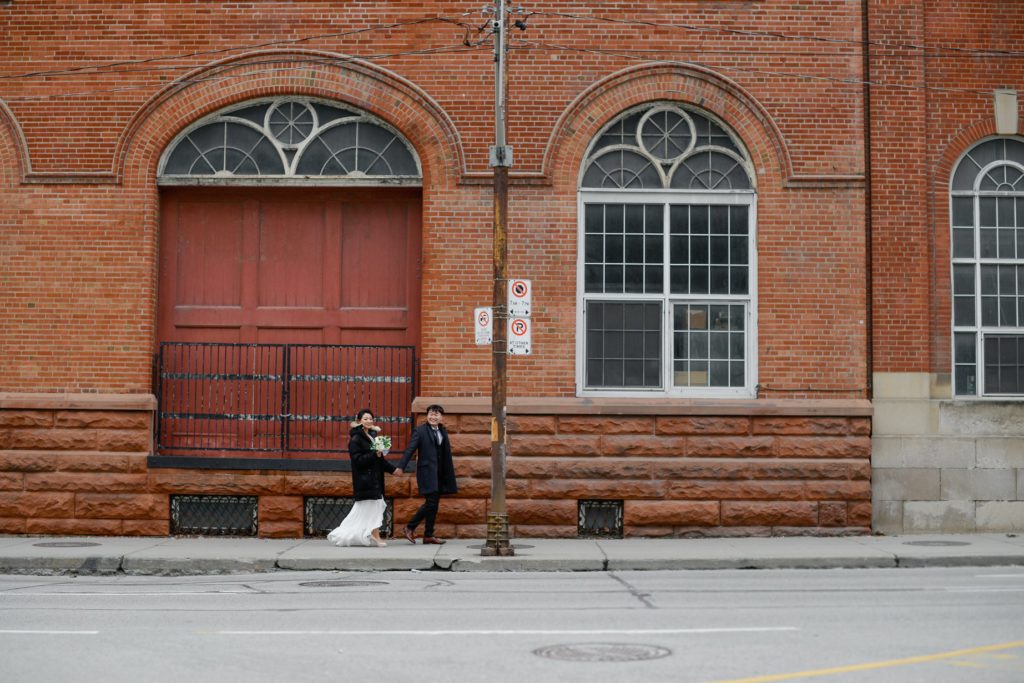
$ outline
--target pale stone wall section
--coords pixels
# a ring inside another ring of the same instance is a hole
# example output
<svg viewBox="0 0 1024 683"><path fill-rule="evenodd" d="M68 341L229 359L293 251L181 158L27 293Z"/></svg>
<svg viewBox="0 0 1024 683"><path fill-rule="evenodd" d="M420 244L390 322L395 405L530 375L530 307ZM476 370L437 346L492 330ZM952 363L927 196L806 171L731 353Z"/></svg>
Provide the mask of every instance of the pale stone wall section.
<svg viewBox="0 0 1024 683"><path fill-rule="evenodd" d="M1024 402L953 401L948 376L924 373L876 373L874 377L872 453L872 473L873 531L886 534L996 532L1024 532Z"/></svg>

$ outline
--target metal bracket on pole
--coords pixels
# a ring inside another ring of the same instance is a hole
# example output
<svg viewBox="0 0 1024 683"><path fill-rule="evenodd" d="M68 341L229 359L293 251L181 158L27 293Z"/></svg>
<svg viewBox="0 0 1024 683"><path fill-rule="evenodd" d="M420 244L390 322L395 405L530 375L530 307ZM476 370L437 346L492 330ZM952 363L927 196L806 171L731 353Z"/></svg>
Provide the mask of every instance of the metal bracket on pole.
<svg viewBox="0 0 1024 683"><path fill-rule="evenodd" d="M506 145L502 146L494 145L489 148L490 152L489 167L511 167L513 164L513 151L511 146Z"/></svg>

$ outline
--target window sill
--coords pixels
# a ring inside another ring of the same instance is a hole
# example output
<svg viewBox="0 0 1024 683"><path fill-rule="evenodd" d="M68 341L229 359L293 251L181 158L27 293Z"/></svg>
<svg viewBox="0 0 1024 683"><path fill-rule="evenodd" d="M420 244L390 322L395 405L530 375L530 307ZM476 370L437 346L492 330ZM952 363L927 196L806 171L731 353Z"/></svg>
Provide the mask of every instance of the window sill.
<svg viewBox="0 0 1024 683"><path fill-rule="evenodd" d="M571 398L516 397L507 401L508 413L514 415L693 415L830 416L871 417L872 405L867 399L823 399L819 400L741 399L628 398ZM435 403L444 406L446 413L459 414L491 414L491 397L469 397L419 396L413 402L413 413L423 413L427 406Z"/></svg>

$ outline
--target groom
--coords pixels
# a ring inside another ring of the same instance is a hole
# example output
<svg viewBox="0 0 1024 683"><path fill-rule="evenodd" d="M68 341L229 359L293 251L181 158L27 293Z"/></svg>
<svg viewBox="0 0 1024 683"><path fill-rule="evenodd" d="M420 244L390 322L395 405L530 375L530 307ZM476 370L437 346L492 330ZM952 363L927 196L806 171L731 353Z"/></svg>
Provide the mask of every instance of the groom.
<svg viewBox="0 0 1024 683"><path fill-rule="evenodd" d="M415 545L415 530L420 522L425 521L423 544L444 544L445 540L434 536L434 527L441 495L457 493L457 484L454 469L450 442L447 431L443 425L444 408L435 404L427 407L427 421L415 429L411 440L397 466L398 470L404 470L414 453L418 452L416 475L419 493L426 500L403 530L403 536Z"/></svg>

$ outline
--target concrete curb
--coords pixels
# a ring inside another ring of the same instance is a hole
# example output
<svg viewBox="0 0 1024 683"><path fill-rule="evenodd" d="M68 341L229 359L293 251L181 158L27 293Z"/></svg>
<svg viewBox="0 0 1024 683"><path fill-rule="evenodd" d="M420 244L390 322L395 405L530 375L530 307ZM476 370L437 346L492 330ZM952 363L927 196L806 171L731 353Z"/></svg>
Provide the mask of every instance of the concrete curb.
<svg viewBox="0 0 1024 683"><path fill-rule="evenodd" d="M481 557L482 540L455 539L442 546L412 545L399 541L382 548L337 548L320 539L56 537L0 536L0 573L43 575L197 575L289 571L339 571L564 572L654 570L821 569L1024 566L1024 539L1013 534L978 534L901 537L689 539L516 539L513 544L517 554L511 557Z"/></svg>

